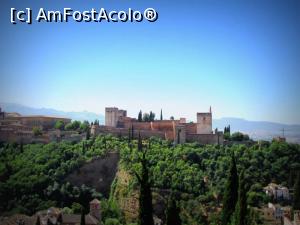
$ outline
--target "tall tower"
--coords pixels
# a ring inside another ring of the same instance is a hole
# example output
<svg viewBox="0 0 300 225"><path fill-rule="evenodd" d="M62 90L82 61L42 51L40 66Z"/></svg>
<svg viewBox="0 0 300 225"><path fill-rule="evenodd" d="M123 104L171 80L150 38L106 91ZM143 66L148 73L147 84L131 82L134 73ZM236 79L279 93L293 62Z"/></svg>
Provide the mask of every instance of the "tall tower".
<svg viewBox="0 0 300 225"><path fill-rule="evenodd" d="M107 107L109 108L105 108L105 125L108 126L115 127L117 126L118 118L118 108L114 107Z"/></svg>
<svg viewBox="0 0 300 225"><path fill-rule="evenodd" d="M211 108L210 106L210 111L207 113L197 113L197 134L211 134L212 132L212 113Z"/></svg>
<svg viewBox="0 0 300 225"><path fill-rule="evenodd" d="M91 201L90 204L90 215L91 215L96 218L96 219L101 220L101 212L100 201L97 199L95 199Z"/></svg>

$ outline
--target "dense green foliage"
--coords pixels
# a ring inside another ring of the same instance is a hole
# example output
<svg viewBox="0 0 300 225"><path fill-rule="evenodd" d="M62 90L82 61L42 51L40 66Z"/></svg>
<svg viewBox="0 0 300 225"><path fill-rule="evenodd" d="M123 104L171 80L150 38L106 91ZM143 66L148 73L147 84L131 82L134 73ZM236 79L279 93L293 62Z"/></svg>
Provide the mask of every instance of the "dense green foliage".
<svg viewBox="0 0 300 225"><path fill-rule="evenodd" d="M100 193L97 193L92 189L83 185L82 187L76 187L63 181L67 174L77 169L87 161L91 160L94 157L106 154L108 149L114 149L119 143L116 138L109 137L105 137L105 145L103 136L99 138L75 144L66 142L58 143L51 143L46 145L40 144L21 145L13 144L3 144L0 148L0 212L17 212L31 214L39 210L52 206L64 207L66 206L71 207L73 202L77 202L84 206L88 211L88 202L94 197L98 197Z"/></svg>
<svg viewBox="0 0 300 225"><path fill-rule="evenodd" d="M298 172L296 181L294 187L294 205L293 203L294 210L300 210L300 172Z"/></svg>
<svg viewBox="0 0 300 225"><path fill-rule="evenodd" d="M247 193L246 182L244 176L244 171L242 171L239 176L239 183L238 196L238 200L235 207L235 211L233 215L232 221L232 225L246 225L247 223Z"/></svg>
<svg viewBox="0 0 300 225"><path fill-rule="evenodd" d="M223 225L227 225L230 221L232 215L235 209L238 197L238 177L236 163L234 156L233 154L232 157L228 176L227 181L225 186L225 190L223 198L223 206L221 218L221 224Z"/></svg>
<svg viewBox="0 0 300 225"><path fill-rule="evenodd" d="M138 147L139 160L141 164L141 172L140 176L136 171L135 173L136 177L138 180L140 188L139 205L139 224L142 225L154 225L153 216L152 195L151 189L151 185L149 179L149 164L147 159L146 158L147 149L144 150L142 146L141 136L139 134Z"/></svg>
<svg viewBox="0 0 300 225"><path fill-rule="evenodd" d="M235 155L238 175L244 168L244 175L247 182L250 186L247 196L247 206L258 206L268 200L262 189L271 181L288 186L291 175L294 181L297 173L290 173L300 169L300 149L299 145L280 142L262 142L249 147L242 145L225 146L201 145L194 143L174 146L171 142L151 138L151 144L143 139L143 146L149 147L146 156L149 180L152 190L174 190L180 194L177 200L182 224L214 224L220 221L218 210L221 206L226 185L227 175L230 169L231 155ZM88 211L88 202L95 197L102 196L88 186L76 187L64 181L66 175L79 168L86 162L95 157L104 156L108 150L118 150L121 154L121 166L129 172L136 171L140 174L144 173L138 157L138 140L119 139L109 136L101 136L79 143L51 143L46 145L38 144L23 145L11 144L0 144L0 213L13 213L17 212L31 214L37 211L51 206L55 206L69 210L79 210L79 203ZM124 224L121 213L113 201L108 201L101 199L103 210L102 214L105 224ZM127 188L131 189L139 189L138 180L134 179L132 184Z"/></svg>

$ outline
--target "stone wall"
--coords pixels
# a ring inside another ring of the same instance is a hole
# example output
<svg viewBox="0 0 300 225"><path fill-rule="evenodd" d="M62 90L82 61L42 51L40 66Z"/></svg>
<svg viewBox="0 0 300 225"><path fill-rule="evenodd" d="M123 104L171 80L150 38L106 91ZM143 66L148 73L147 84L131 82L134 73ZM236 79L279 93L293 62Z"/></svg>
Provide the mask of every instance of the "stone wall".
<svg viewBox="0 0 300 225"><path fill-rule="evenodd" d="M180 125L176 125L175 130L175 143L180 144L182 144L186 142L186 130L184 125L178 124Z"/></svg>
<svg viewBox="0 0 300 225"><path fill-rule="evenodd" d="M118 108L112 107L108 107L110 108L105 108L105 125L108 126L115 127L117 126L118 118Z"/></svg>
<svg viewBox="0 0 300 225"><path fill-rule="evenodd" d="M17 117L5 118L6 121L10 121L8 120L15 121L23 125L23 126L27 126L32 128L35 127L40 127L44 130L50 129L53 128L57 121L62 121L66 124L71 122L71 119L65 118L56 117L40 116L21 116Z"/></svg>
<svg viewBox="0 0 300 225"><path fill-rule="evenodd" d="M189 142L197 142L201 144L223 144L224 139L223 138L223 133L221 132L216 133L218 134L186 134L186 141Z"/></svg>
<svg viewBox="0 0 300 225"><path fill-rule="evenodd" d="M212 132L212 113L197 113L197 134L211 134Z"/></svg>
<svg viewBox="0 0 300 225"><path fill-rule="evenodd" d="M120 137L120 136L124 137L128 137L129 133L129 129L127 128L118 128L103 126L93 126L91 132L92 135L107 134L112 134L112 135ZM140 130L134 129L134 138L138 138L139 132L143 138L158 137L164 139L165 139L165 134L164 132L148 130Z"/></svg>

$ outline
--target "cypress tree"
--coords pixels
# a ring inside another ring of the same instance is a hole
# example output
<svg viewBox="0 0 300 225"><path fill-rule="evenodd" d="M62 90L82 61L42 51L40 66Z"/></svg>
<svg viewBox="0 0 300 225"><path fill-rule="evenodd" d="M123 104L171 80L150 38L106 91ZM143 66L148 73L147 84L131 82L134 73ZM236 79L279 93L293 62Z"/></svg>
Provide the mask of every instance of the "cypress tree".
<svg viewBox="0 0 300 225"><path fill-rule="evenodd" d="M247 199L246 195L247 193L246 188L246 184L244 176L244 171L242 171L239 177L239 184L238 197L238 201L236 205L235 210L233 221L232 225L246 225L247 215Z"/></svg>
<svg viewBox="0 0 300 225"><path fill-rule="evenodd" d="M161 120L163 120L163 117L162 110L161 108L160 119Z"/></svg>
<svg viewBox="0 0 300 225"><path fill-rule="evenodd" d="M221 224L223 225L227 225L230 221L230 219L232 215L235 210L236 203L238 198L238 178L236 164L234 156L234 154L232 154L232 156L230 168L228 176L228 179L226 183L223 199L223 207L221 217Z"/></svg>
<svg viewBox="0 0 300 225"><path fill-rule="evenodd" d="M131 142L131 128L129 128L128 131L128 146Z"/></svg>
<svg viewBox="0 0 300 225"><path fill-rule="evenodd" d="M294 198L293 209L296 210L300 210L300 171L297 172L297 176L294 186Z"/></svg>
<svg viewBox="0 0 300 225"><path fill-rule="evenodd" d="M143 120L142 112L141 109L138 115L138 122L142 122Z"/></svg>
<svg viewBox="0 0 300 225"><path fill-rule="evenodd" d="M86 140L89 140L91 135L91 132L89 127L86 132Z"/></svg>
<svg viewBox="0 0 300 225"><path fill-rule="evenodd" d="M141 150L142 154L142 158L140 160L142 167L141 176L137 173L135 173L140 185L139 207L139 225L154 225L153 216L152 195L151 189L151 185L149 180L149 176L148 163L146 157L146 151L143 151L141 136L139 132L138 149L140 153Z"/></svg>
<svg viewBox="0 0 300 225"><path fill-rule="evenodd" d="M170 197L169 195L168 203L166 211L166 225L181 225L181 220L179 214L180 214L180 210L177 205L176 202L175 197L173 193L171 193Z"/></svg>
<svg viewBox="0 0 300 225"><path fill-rule="evenodd" d="M85 225L85 215L83 207L82 206L81 215L81 220L80 225Z"/></svg>
<svg viewBox="0 0 300 225"><path fill-rule="evenodd" d="M150 187L149 176L148 167L145 158L142 161L142 175L140 185L140 189L139 208L139 224L142 225L154 225L153 217L152 212L153 214L152 200L151 185Z"/></svg>
<svg viewBox="0 0 300 225"><path fill-rule="evenodd" d="M134 139L134 128L132 124L131 129L131 139Z"/></svg>
<svg viewBox="0 0 300 225"><path fill-rule="evenodd" d="M142 140L140 132L139 131L138 142L138 151L140 151L141 152L143 147L142 144Z"/></svg>

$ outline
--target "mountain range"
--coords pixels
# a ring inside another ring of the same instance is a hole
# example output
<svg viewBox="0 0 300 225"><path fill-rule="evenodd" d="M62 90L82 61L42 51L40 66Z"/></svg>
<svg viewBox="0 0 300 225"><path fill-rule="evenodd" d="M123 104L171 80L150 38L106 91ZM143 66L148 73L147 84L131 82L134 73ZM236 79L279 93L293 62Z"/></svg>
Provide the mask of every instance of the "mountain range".
<svg viewBox="0 0 300 225"><path fill-rule="evenodd" d="M244 119L230 117L226 117L219 119L213 119L213 127L218 129L223 130L225 126L230 125L232 133L238 131L249 134L252 139L257 140L263 139L264 140L272 140L272 138L279 136L285 136L289 142L300 143L300 125L297 124L293 125L263 121L251 121ZM86 111L78 112L67 112L49 108L35 108L18 104L12 103L0 103L1 110L8 112L15 112L19 113L23 115L35 115L58 116L70 118L73 120L81 120L79 121L87 120L91 122L95 120L99 120L100 124L104 124L104 115Z"/></svg>

